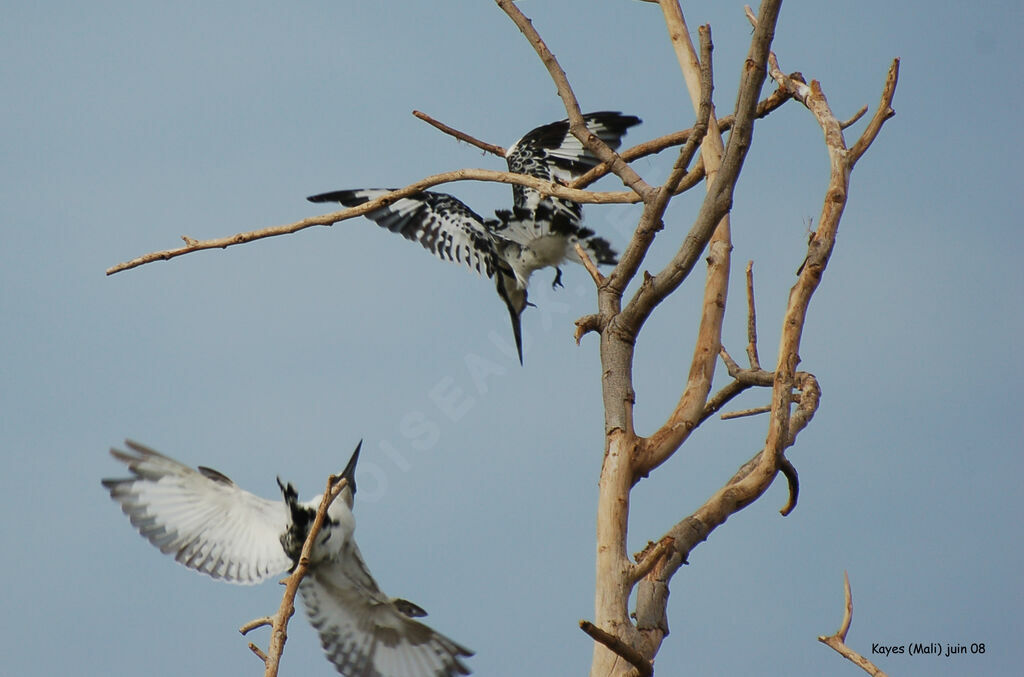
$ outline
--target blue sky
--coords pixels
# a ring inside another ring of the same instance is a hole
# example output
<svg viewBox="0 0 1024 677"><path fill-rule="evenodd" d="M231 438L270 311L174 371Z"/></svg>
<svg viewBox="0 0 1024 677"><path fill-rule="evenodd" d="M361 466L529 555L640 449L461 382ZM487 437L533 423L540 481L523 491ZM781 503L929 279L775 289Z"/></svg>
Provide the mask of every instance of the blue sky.
<svg viewBox="0 0 1024 677"><path fill-rule="evenodd" d="M426 607L433 625L478 652L470 664L481 675L586 674L592 646L575 624L593 614L593 524L602 442L597 340L572 341L572 321L595 307L590 278L578 266L565 271L566 289L551 294L538 276L525 317L525 368L508 353L508 318L490 283L446 265L363 219L228 249L204 252L106 277L107 266L191 238L220 236L321 214L304 196L337 188L404 184L443 170L503 165L413 119L416 108L490 142L507 145L534 126L565 117L553 85L520 33L492 3L53 3L7 3L1 28L0 345L0 425L4 627L0 639L6 674L261 674L236 627L277 607L279 586L234 587L194 575L136 536L98 482L121 472L106 450L129 436L186 462L214 467L255 493L274 497L278 474L311 497L364 438L356 537L382 588ZM852 580L855 610L849 644L986 643L985 655L877 658L890 675L1016 674L1022 593L1020 359L1022 320L1019 37L1024 27L1020 3L856 3L839 16L831 3L785 2L774 47L784 69L820 79L837 116L876 104L890 59L903 58L894 117L856 169L835 253L811 308L800 357L823 385L822 408L789 455L802 475L802 502L790 518L777 515L786 493L781 483L713 534L672 581L669 635L657 659L657 674L858 674L857 669L814 640L839 625L844 568ZM807 111L791 102L758 124L733 211L734 265L724 343L738 357L745 343L742 267L754 259L763 362L775 354L781 314L828 176L820 131ZM567 71L585 110L621 110L643 118L626 145L691 125L690 105L657 8L644 2L521 2ZM635 552L696 507L764 442L765 421L709 421L679 453L634 490L630 545ZM695 333L700 273L655 314L637 343L637 429L651 433L678 399ZM718 113L730 113L750 31L740 2L684 5L689 25L713 24ZM333 675L305 621L293 623L281 674ZM689 227L698 195L675 202L646 268L658 271ZM586 220L621 250L636 208L590 206ZM445 187L483 214L508 204L508 187L462 183ZM665 177L672 153L635 164L651 181ZM767 393L747 393L736 408L763 405Z"/></svg>

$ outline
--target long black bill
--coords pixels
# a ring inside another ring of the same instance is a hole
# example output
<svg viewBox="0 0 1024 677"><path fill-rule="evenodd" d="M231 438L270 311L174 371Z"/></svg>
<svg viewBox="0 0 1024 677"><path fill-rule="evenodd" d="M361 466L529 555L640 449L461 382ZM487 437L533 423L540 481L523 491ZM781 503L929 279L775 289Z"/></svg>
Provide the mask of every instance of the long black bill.
<svg viewBox="0 0 1024 677"><path fill-rule="evenodd" d="M356 448L347 465L341 474L341 476L347 480L347 484L353 495L356 493L355 469L357 464L360 451L363 440L360 440Z"/></svg>
<svg viewBox="0 0 1024 677"><path fill-rule="evenodd" d="M499 270L495 275L497 292L507 306L511 321L520 364L523 365L523 358L521 328L521 314L528 304L526 290L519 288L512 273Z"/></svg>

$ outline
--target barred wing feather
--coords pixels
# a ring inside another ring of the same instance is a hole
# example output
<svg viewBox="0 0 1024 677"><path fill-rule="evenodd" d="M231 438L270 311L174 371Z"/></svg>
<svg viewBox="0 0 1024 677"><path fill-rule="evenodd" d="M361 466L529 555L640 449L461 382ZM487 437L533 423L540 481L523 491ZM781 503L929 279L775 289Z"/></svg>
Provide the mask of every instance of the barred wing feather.
<svg viewBox="0 0 1024 677"><path fill-rule="evenodd" d="M492 277L494 273L494 242L482 218L457 198L444 193L423 191L394 201L386 206L370 212L365 216L387 230L400 234L407 239L418 242L440 259L463 264L481 274ZM314 203L337 202L349 207L356 206L378 198L393 191L384 189L358 189L335 191L312 196L306 199Z"/></svg>
<svg viewBox="0 0 1024 677"><path fill-rule="evenodd" d="M569 182L585 173L600 162L569 130L569 123L567 119L539 127L529 132L507 150L506 157L509 171L526 174L543 180ZM617 149L628 129L642 122L637 117L610 111L603 111L583 115L588 129L613 149ZM515 207L533 212L541 201L541 195L537 191L518 185L513 185ZM554 198L557 209L580 218L580 204Z"/></svg>
<svg viewBox="0 0 1024 677"><path fill-rule="evenodd" d="M114 458L126 464L134 477L106 480L101 481L140 533L162 551L188 567L217 579L240 584L253 584L288 570L291 564L280 543L279 537L287 527L287 516L284 503L263 499L241 489L225 476L208 468L193 469L135 442L125 441L129 451L110 449Z"/></svg>
<svg viewBox="0 0 1024 677"><path fill-rule="evenodd" d="M341 674L347 677L449 677L471 673L459 658L471 656L473 652L408 616L424 613L418 607L402 600L391 600L382 593L368 572L356 546L352 545L341 554L342 561L335 565L317 567L303 580L300 589L310 621L319 634L322 646L329 660Z"/></svg>

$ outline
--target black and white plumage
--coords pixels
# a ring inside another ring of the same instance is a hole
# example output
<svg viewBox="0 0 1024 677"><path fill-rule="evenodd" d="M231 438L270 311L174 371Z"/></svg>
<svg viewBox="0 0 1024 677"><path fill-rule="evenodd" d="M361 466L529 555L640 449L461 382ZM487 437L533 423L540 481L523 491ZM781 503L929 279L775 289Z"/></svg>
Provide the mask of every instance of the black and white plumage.
<svg viewBox="0 0 1024 677"><path fill-rule="evenodd" d="M285 501L265 500L241 489L223 474L202 466L195 470L133 441L125 441L129 451L110 449L114 458L126 464L133 477L101 481L141 534L159 549L187 567L228 582L251 585L294 568L322 497L301 503L293 486L280 484ZM299 588L311 623L317 631L328 658L340 674L351 677L447 677L471 674L460 659L474 653L415 619L427 613L413 603L384 595L368 570L353 537L355 525L352 508L356 487L354 474L361 442L342 474L349 482L332 504L311 553L310 568Z"/></svg>
<svg viewBox="0 0 1024 677"><path fill-rule="evenodd" d="M561 271L559 267L566 260L582 263L573 246L578 243L597 264L616 264L616 254L607 241L582 225L582 209L579 203L543 195L534 189L513 184L513 209L495 211L496 218L483 218L458 199L445 193L424 191L398 199L365 215L380 226L419 243L440 259L463 264L479 273L495 279L497 291L510 313L519 359L522 364L521 314L528 304L526 287L533 272L548 265L557 268L553 286L560 285ZM568 120L562 120L531 130L506 151L506 160L510 171L553 182L567 182L579 177L600 162L569 131ZM618 148L628 128L640 123L639 118L615 112L596 112L584 116L588 129L612 148ZM335 202L352 207L378 198L394 190L376 188L332 191L306 198L314 203Z"/></svg>

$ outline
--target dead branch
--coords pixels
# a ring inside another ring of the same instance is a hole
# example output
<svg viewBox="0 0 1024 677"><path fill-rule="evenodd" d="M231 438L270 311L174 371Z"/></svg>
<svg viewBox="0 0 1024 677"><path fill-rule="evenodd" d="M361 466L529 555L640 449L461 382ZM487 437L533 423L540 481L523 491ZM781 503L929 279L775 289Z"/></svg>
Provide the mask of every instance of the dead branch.
<svg viewBox="0 0 1024 677"><path fill-rule="evenodd" d="M840 122L840 126L843 130L855 124L868 110L870 108L866 105L860 109L852 116L848 120Z"/></svg>
<svg viewBox="0 0 1024 677"><path fill-rule="evenodd" d="M265 654L254 643L249 643L249 647L265 664L265 677L277 677L280 660L287 640L287 625L295 610L294 601L302 580L308 572L311 551L317 535L323 526L328 508L348 482L344 477L331 475L328 480L326 489L304 543L296 567L290 576L284 581L285 591L279 608L275 616L256 619L243 625L239 630L243 635L255 628L267 625L269 620L272 627L271 638L268 650Z"/></svg>
<svg viewBox="0 0 1024 677"><path fill-rule="evenodd" d="M630 646L615 636L605 631L588 621L580 620L579 624L581 629L595 640L605 646L619 656L623 658L636 668L641 677L649 677L654 674L651 662Z"/></svg>
<svg viewBox="0 0 1024 677"><path fill-rule="evenodd" d="M747 265L746 272L748 311L748 338L747 353L751 369L760 369L759 359L757 347L757 337L756 316L753 281L753 275L752 271L753 261L749 261Z"/></svg>
<svg viewBox="0 0 1024 677"><path fill-rule="evenodd" d="M484 151L498 156L504 158L507 150L500 146L481 141L465 133L459 131L434 119L428 115L415 109L412 114L443 132L452 136L459 140L470 144Z"/></svg>
<svg viewBox="0 0 1024 677"><path fill-rule="evenodd" d="M601 315L597 314L590 314L577 319L575 323L576 328L574 332L574 340L578 346L583 336L590 332L596 331L599 332L603 329L604 324Z"/></svg>
<svg viewBox="0 0 1024 677"><path fill-rule="evenodd" d="M887 677L886 673L858 653L847 646L845 641L852 619L852 597L848 574L844 570L844 591L845 601L843 618L839 629L832 636L818 636L818 641L827 645L874 677Z"/></svg>
<svg viewBox="0 0 1024 677"><path fill-rule="evenodd" d="M754 32L738 98L737 119L726 149L711 110L708 117L708 131L701 140L701 156L705 167L708 190L695 224L668 266L654 276L647 276L627 305L618 313L622 291L614 270L605 288L599 292L599 309L609 320L602 334L602 380L605 411L606 447L599 485L597 575L595 623L633 647L642 647L644 656L654 657L668 629L665 619L669 579L682 563L679 547L670 545L639 584L661 589L657 599L638 597L634 626L627 607L634 582L627 576L632 569L625 552L630 491L637 481L673 453L694 427L694 421L704 412L714 367L718 355L731 248L728 222L723 220L731 204L732 194L753 132L752 121L766 72L766 60L779 1L767 0L761 10L767 13L761 27ZM660 431L660 439L640 439L633 434L632 405L635 399L632 383L632 360L636 336L653 309L682 282L706 249L709 263L701 322L686 389L672 419ZM671 42L679 60L695 110L700 113L700 100L705 99L703 83L710 79L710 33L706 28L700 31L703 61L698 59L676 0L662 0L661 4ZM615 654L596 644L591 675L620 674ZM653 213L652 200L645 195L645 214ZM648 227L660 226L652 220Z"/></svg>
<svg viewBox="0 0 1024 677"><path fill-rule="evenodd" d="M587 253L582 247L579 242L575 242L574 248L583 265L590 274L596 286L599 288L603 285L605 279Z"/></svg>
<svg viewBox="0 0 1024 677"><path fill-rule="evenodd" d="M531 21L523 14L513 0L496 0L496 4L509 16L526 38L542 61L557 89L557 93L563 101L568 117L570 130L577 139L600 160L608 164L612 172L618 176L626 186L642 197L653 189L617 154L587 128L579 104L566 75L553 54L533 26Z"/></svg>
<svg viewBox="0 0 1024 677"><path fill-rule="evenodd" d="M764 2L761 9L767 23L754 31L737 102L737 116L735 126L719 163L716 157L722 142L712 116L702 152L708 171L708 192L698 214L697 220L671 262L647 285L638 290L622 312L622 323L637 332L656 306L687 277L707 245L709 269L706 280L702 317L688 379L679 401L666 422L646 440L636 464L636 477L643 476L665 461L685 440L701 419L710 391L715 362L721 347L721 331L727 292L731 248L728 215L736 182L753 135L753 119L760 89L765 79L767 58L780 2ZM661 4L677 55L693 97L695 57L684 18L676 0L662 0ZM705 151L713 135L719 140L714 149Z"/></svg>
<svg viewBox="0 0 1024 677"><path fill-rule="evenodd" d="M781 472L787 480L789 495L787 502L780 510L781 516L788 516L795 508L798 502L799 492L799 477L795 467L784 455L780 460L779 468Z"/></svg>
<svg viewBox="0 0 1024 677"><path fill-rule="evenodd" d="M754 297L752 268L753 262L749 261L746 269L748 312L748 339L747 352L750 368L745 370L739 366L724 347L720 348L720 356L725 364L729 375L735 379L708 399L700 416L697 421L698 426L711 416L716 413L729 401L750 387L758 385L770 387L773 382L772 374L761 369L758 358L756 316ZM722 419L735 417L735 415L723 414ZM762 413L759 411L750 413Z"/></svg>
<svg viewBox="0 0 1024 677"><path fill-rule="evenodd" d="M668 148L683 145L696 133L704 134L695 126L646 141L618 153L626 163L658 153ZM487 152L503 157L506 151L503 147L476 139L468 134L457 130L419 111L413 111L413 115L427 122L440 130ZM759 119L765 117L792 98L789 93L780 88L758 103L755 117ZM610 172L607 163L602 162L567 185L571 188L585 188ZM698 164L680 181L672 193L677 195L694 186L704 178L703 161L698 159ZM731 129L736 117L731 114L718 119L720 131L725 132ZM641 201L638 195L634 201Z"/></svg>
<svg viewBox="0 0 1024 677"><path fill-rule="evenodd" d="M664 538L656 543L649 542L647 547L641 552L634 555L636 562L631 568L627 576L631 583L635 583L645 576L665 556L672 544L671 538Z"/></svg>
<svg viewBox="0 0 1024 677"><path fill-rule="evenodd" d="M823 130L830 159L830 180L817 230L809 244L808 257L791 292L785 315L777 365L773 377L771 414L765 446L696 512L675 525L666 535L673 538L672 552L665 555L664 566L654 568L639 585L637 603L638 628L656 648L667 631L665 616L669 580L694 547L702 541L729 516L757 499L769 486L777 472L783 472L790 484L790 499L783 512L789 512L796 501L798 482L795 469L783 456L784 449L791 445L817 409L820 394L814 377L796 372L799 347L808 305L830 257L847 193L851 164L848 159L840 125L832 113L817 81L806 84L782 74L774 54L767 55L775 81L811 109ZM883 103L875 117L879 125L888 117L898 62L893 63L883 97ZM796 386L802 390L797 410L791 414L792 392ZM765 3L755 24L755 32L764 26ZM861 137L869 142L878 134L874 131Z"/></svg>
<svg viewBox="0 0 1024 677"><path fill-rule="evenodd" d="M699 71L697 85L699 92L695 95L694 106L697 117L692 133L680 151L679 156L671 174L662 186L645 201L645 207L634 233L614 270L609 275L617 295L621 294L634 277L651 246L657 233L662 227L662 218L672 196L688 180L697 175L696 171L684 176L685 170L697 149L702 148L711 124L713 73L711 66L712 43L710 29L703 25L699 31L703 61L696 66ZM718 160L713 158L710 166L703 151L701 157L702 174L710 182L711 176L707 170L711 165L717 172Z"/></svg>
<svg viewBox="0 0 1024 677"><path fill-rule="evenodd" d="M892 103L898 81L900 58L895 58L888 71L886 83L881 96L880 105L862 135L850 150L848 156L848 161L851 169L856 163L878 135L884 122L896 115L892 107Z"/></svg>
<svg viewBox="0 0 1024 677"><path fill-rule="evenodd" d="M698 420L697 425L721 410L722 407L734 398L752 386L753 384L743 382L738 380L734 380L725 386L714 395L708 399L703 412Z"/></svg>
<svg viewBox="0 0 1024 677"><path fill-rule="evenodd" d="M291 234L314 226L331 226L338 222L364 214L392 200L444 183L471 180L516 184L534 188L546 194L582 203L609 204L627 204L641 202L640 195L632 191L615 191L597 192L580 190L608 172L608 163L602 163L567 187L547 182L525 175L481 169L462 169L430 176L397 191L398 195L384 196L380 200L321 216L308 218L288 224L241 232L228 236L202 240L186 235L180 236L186 246L152 252L110 267L104 273L110 275L157 261L165 261L193 252L212 249L221 249L265 238ZM641 157L684 142L692 136L693 130L684 130L637 146L628 155L629 159ZM437 121L422 112L414 111L415 116L426 121L444 132L493 154L504 156L504 148L486 143ZM672 194L678 194L694 186L704 177L703 164L699 163L678 181ZM788 97L777 92L758 105L765 115L780 106Z"/></svg>
<svg viewBox="0 0 1024 677"><path fill-rule="evenodd" d="M249 641L248 647L252 652L266 664L269 660L267 654L260 649L255 643Z"/></svg>
<svg viewBox="0 0 1024 677"><path fill-rule="evenodd" d="M185 236L186 246L178 248L153 252L108 268L105 274L110 275L156 261L164 261L197 251L212 249L220 249L261 239L294 233L313 226L331 226L341 221L363 215L398 199L444 183L471 180L523 185L553 196L583 203L635 203L641 198L630 191L607 192L603 193L574 189L525 175L501 171L478 169L462 169L430 176L369 202L321 216L307 218L290 224L275 226L214 239L198 240Z"/></svg>
<svg viewBox="0 0 1024 677"><path fill-rule="evenodd" d="M770 412L772 407L768 406L761 406L763 407L758 407L724 413L720 415L720 420L729 420L739 418L752 416Z"/></svg>
<svg viewBox="0 0 1024 677"><path fill-rule="evenodd" d="M619 152L620 157L627 162L658 153L668 148L686 143L694 132L694 128L689 128L680 131L671 133L639 144L623 151ZM757 119L763 118L780 107L791 98L789 93L781 89L776 89L773 93L758 103L755 115ZM608 167L604 162L596 166L570 184L574 188L582 188L589 185L609 172ZM719 131L725 132L731 129L735 121L735 116L731 114L718 119Z"/></svg>
<svg viewBox="0 0 1024 677"><path fill-rule="evenodd" d="M258 618L248 622L240 627L239 631L243 636L247 634L251 631L260 627L268 626L272 626L274 621L274 617L268 616Z"/></svg>

